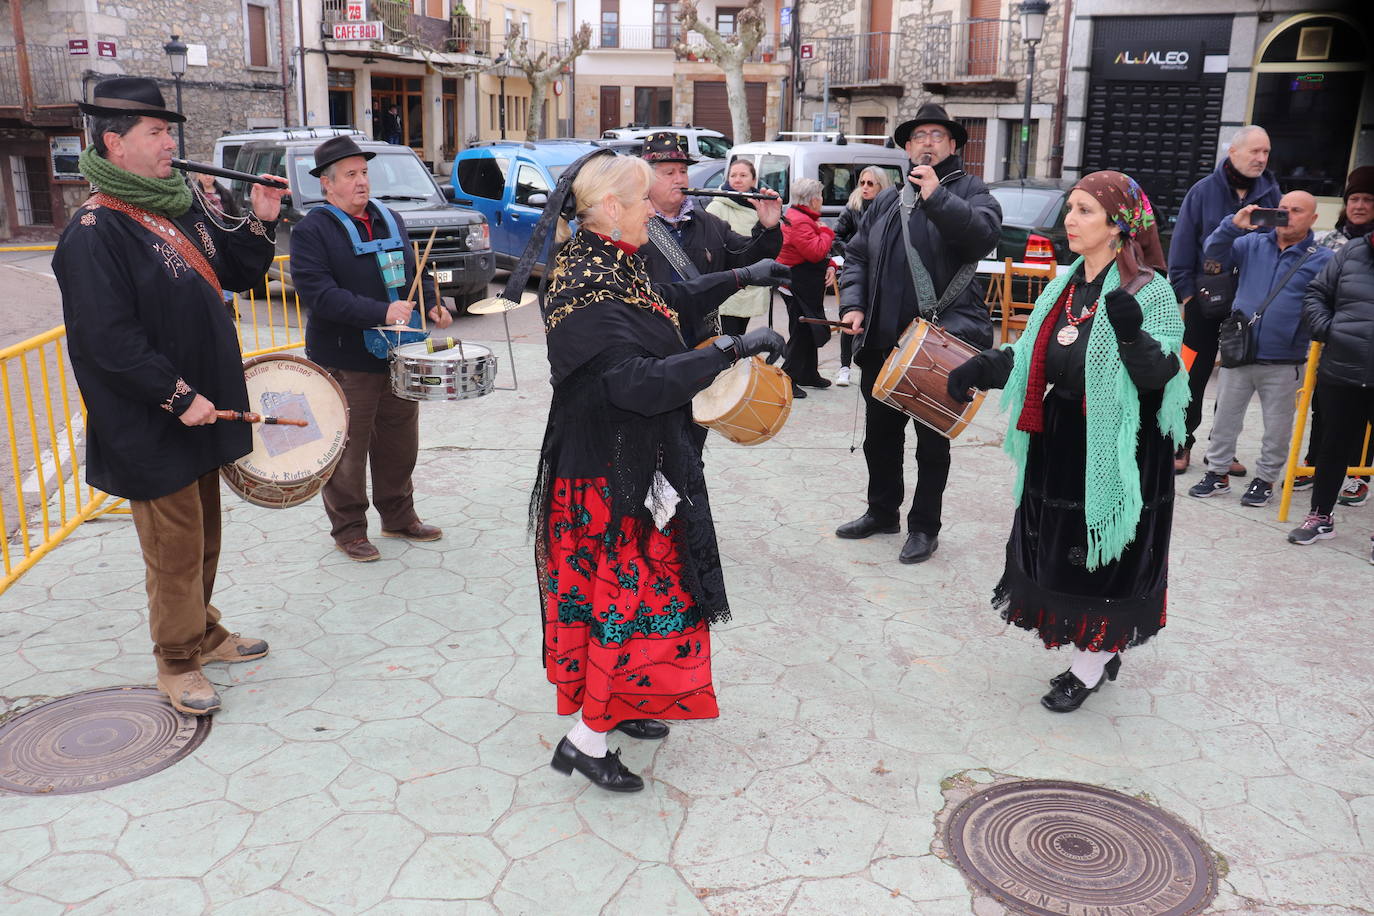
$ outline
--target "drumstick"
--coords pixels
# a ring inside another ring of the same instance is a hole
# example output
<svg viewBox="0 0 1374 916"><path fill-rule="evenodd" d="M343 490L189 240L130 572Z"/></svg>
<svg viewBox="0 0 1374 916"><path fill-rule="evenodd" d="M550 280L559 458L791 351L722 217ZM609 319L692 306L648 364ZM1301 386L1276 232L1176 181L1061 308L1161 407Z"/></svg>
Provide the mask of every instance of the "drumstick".
<svg viewBox="0 0 1374 916"><path fill-rule="evenodd" d="M418 259L415 278L407 296L408 300L413 299L420 283L421 277L437 232L437 225L431 232L422 257L419 256L418 242L413 242ZM422 292L420 305L421 319L422 323L421 327L422 331L426 329L426 319Z"/></svg>
<svg viewBox="0 0 1374 916"><path fill-rule="evenodd" d="M831 328L846 329L850 327L846 322L812 318L808 317L801 317L799 320L804 323L826 326Z"/></svg>
<svg viewBox="0 0 1374 916"><path fill-rule="evenodd" d="M220 409L215 411L217 418L223 420L239 421L251 423L263 423L269 425L287 425L301 427L305 427L309 425L308 421L301 419L286 418L260 415L253 412L247 412L228 409Z"/></svg>

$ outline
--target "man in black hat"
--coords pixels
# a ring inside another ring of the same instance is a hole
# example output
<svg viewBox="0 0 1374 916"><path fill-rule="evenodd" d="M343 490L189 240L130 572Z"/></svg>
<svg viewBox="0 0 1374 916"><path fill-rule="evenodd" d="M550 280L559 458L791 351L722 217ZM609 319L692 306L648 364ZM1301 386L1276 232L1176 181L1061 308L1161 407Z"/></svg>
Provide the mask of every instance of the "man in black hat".
<svg viewBox="0 0 1374 916"><path fill-rule="evenodd" d="M759 212L759 222L749 238L734 232L726 221L710 213L682 191L689 187L687 165L696 162L688 153L686 137L668 130L645 137L642 158L652 166L656 177L648 192L657 213L650 223L650 244L641 249L651 279L657 284L691 280L701 274L748 267L777 256L782 247L781 201L750 201ZM714 312L720 302L709 302L697 314L682 313L684 339L689 347L718 332Z"/></svg>
<svg viewBox="0 0 1374 916"><path fill-rule="evenodd" d="M251 431L246 423L217 423L217 408L250 409L235 325L225 306L222 289L245 290L262 279L274 254L272 236L284 191L253 185L250 214L229 224L206 213L170 162L178 142L169 125L186 118L168 109L153 80L119 76L96 84L92 103L77 103L88 117L92 145L81 152L80 168L94 192L65 228L52 263L59 284L72 367L87 408L87 480L91 486L128 499L145 564L150 627L158 669L157 684L179 711L196 716L219 709L220 698L201 670L204 663L246 661L267 655L267 642L228 632L211 600L220 547L219 467L251 451Z"/></svg>
<svg viewBox="0 0 1374 916"><path fill-rule="evenodd" d="M368 469L370 460L373 504L379 512L383 536L430 542L443 536L440 528L421 522L414 508L412 476L418 453L418 404L392 394L386 345L405 341L398 335L369 330L381 325L406 325L423 304L432 327L443 329L451 323L453 315L443 304L432 274L419 285L421 303L399 297L412 286L417 269L413 248L400 215L371 198L367 164L376 154L361 149L351 137L339 136L320 144L310 174L319 178L326 205L310 210L291 235L291 272L294 285L307 312L306 355L325 368L343 388L349 407L348 438L341 459L321 492L336 547L359 563L380 559L380 552L367 537Z"/></svg>
<svg viewBox="0 0 1374 916"><path fill-rule="evenodd" d="M869 476L866 513L836 529L837 537L856 538L900 531L899 512L904 495L903 469L906 415L872 398L873 383L904 329L920 316L979 349L992 346L992 327L981 284L973 277L973 266L994 247L1000 232L1002 211L980 178L964 173L957 151L968 140L964 127L949 118L941 106L928 102L894 132L894 142L906 150L912 165L904 185L884 190L873 202L858 231L846 247L840 294L841 319L856 337L855 360L859 366L866 411L864 450ZM944 490L950 466L950 441L924 424L916 423L917 486L907 520L908 537L898 557L902 563L920 563L937 550Z"/></svg>

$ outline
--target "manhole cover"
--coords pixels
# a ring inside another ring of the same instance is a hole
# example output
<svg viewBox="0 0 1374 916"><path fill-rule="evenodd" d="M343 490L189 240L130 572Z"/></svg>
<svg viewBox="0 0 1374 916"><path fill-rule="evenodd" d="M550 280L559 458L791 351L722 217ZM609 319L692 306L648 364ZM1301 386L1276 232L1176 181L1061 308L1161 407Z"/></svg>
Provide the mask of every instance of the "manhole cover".
<svg viewBox="0 0 1374 916"><path fill-rule="evenodd" d="M118 687L89 691L53 700L26 712L0 727L0 792L27 794L76 794L134 781L166 768L198 747L210 730L210 717L190 717L177 712L155 687Z"/></svg>
<svg viewBox="0 0 1374 916"><path fill-rule="evenodd" d="M1184 823L1157 808L1130 797L1087 784L1034 780L998 784L969 797L955 810L945 828L945 844L959 867L975 885L1017 913L1029 916L1060 916L1064 914L1180 916L1199 913L1215 896L1217 883L1214 859Z"/></svg>

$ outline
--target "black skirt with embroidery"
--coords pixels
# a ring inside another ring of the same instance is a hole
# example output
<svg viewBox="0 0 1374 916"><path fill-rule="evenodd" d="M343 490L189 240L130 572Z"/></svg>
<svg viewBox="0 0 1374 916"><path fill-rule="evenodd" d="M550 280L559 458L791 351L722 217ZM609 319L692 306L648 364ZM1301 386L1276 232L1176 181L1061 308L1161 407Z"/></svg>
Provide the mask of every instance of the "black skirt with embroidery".
<svg viewBox="0 0 1374 916"><path fill-rule="evenodd" d="M1167 569L1174 494L1173 447L1153 422L1162 398L1158 391L1141 394L1142 427L1137 440L1137 462L1140 473L1143 507L1134 536L1119 559L1093 570L1086 569L1087 535L1084 506L1087 425L1081 395L1061 396L1052 391L1045 396L1044 433L1030 435L1023 493L1007 546L1006 568L994 592L993 605L1009 623L1037 632L1047 649L1068 644L1084 649L1113 652L1145 643L1166 623Z"/></svg>

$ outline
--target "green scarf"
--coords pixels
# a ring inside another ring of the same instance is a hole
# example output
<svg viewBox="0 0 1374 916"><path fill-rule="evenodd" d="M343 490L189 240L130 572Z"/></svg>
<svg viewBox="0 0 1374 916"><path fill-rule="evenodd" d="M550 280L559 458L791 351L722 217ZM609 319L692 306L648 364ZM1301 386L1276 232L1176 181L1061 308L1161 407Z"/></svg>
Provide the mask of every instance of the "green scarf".
<svg viewBox="0 0 1374 916"><path fill-rule="evenodd" d="M129 204L162 216L178 218L190 209L193 197L190 187L182 177L154 178L138 175L113 164L97 153L93 145L85 147L79 158L79 170L96 189Z"/></svg>
<svg viewBox="0 0 1374 916"><path fill-rule="evenodd" d="M1085 395L1087 416L1085 502L1088 550L1087 569L1094 570L1119 558L1134 536L1143 505L1135 450L1141 422L1139 396L1118 354L1115 332L1104 314L1090 326L1085 363ZM1030 435L1016 428L1025 397L1033 347L1042 324L1082 259L1062 268L1038 298L1021 337L1013 345L1015 361L1000 404L1003 410L1010 409L1010 424L1003 448L1018 466L1013 497L1019 505L1022 494ZM1136 296L1144 316L1143 330L1156 340L1165 354L1178 354L1182 343L1183 324L1178 303L1168 282L1158 272ZM1181 369L1166 385L1156 420L1159 431L1179 446L1185 439L1184 412L1190 398L1187 373ZM1112 263L1104 279L1099 302L1120 284L1116 263Z"/></svg>

